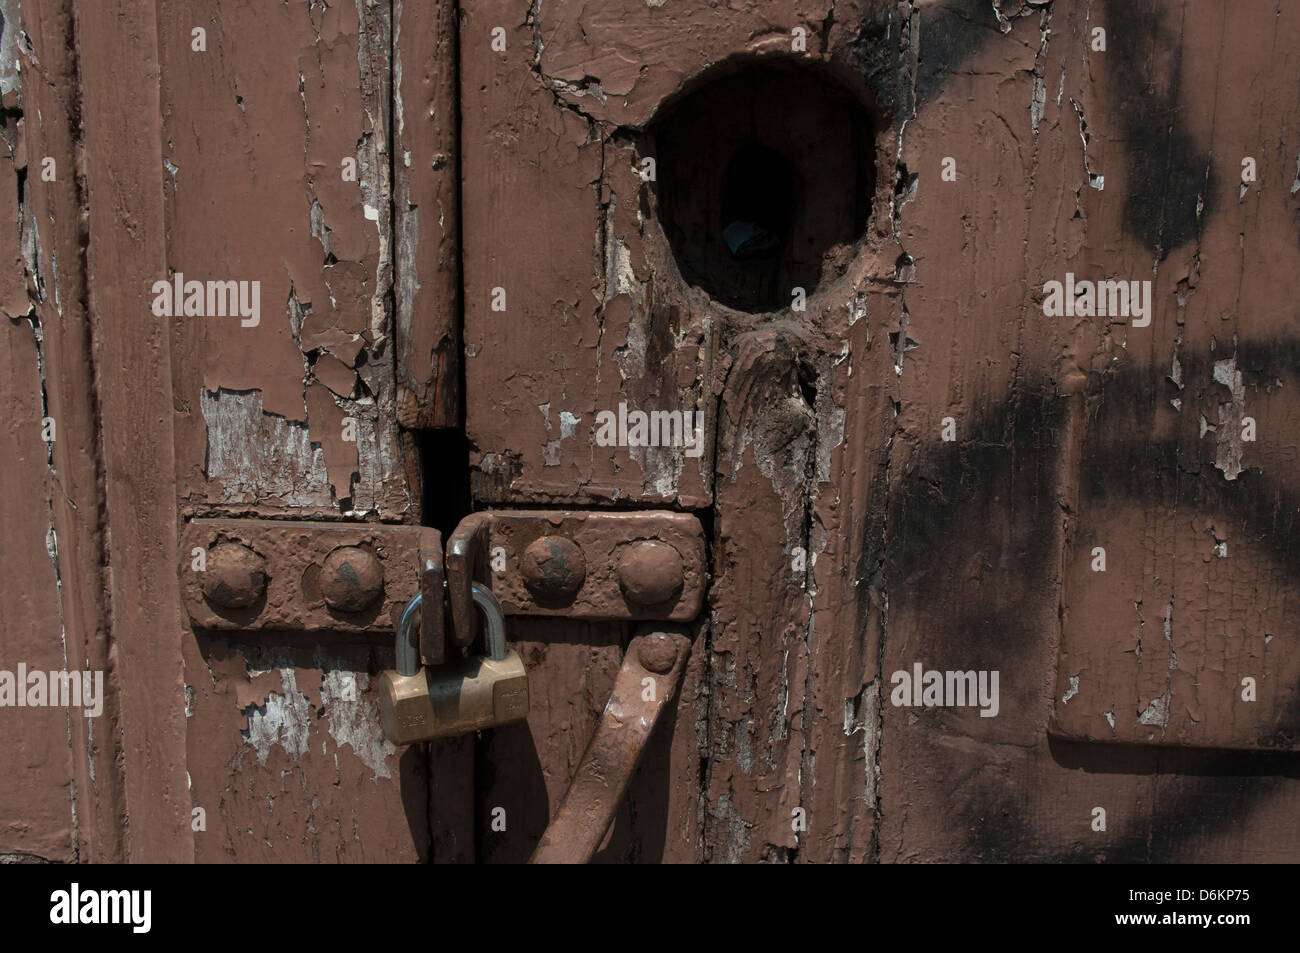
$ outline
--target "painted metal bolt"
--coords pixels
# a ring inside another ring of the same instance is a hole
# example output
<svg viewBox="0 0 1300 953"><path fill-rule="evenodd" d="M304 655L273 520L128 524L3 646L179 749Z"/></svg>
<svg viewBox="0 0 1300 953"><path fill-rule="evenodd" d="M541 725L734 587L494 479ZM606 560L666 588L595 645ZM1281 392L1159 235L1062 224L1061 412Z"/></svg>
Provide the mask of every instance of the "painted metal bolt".
<svg viewBox="0 0 1300 953"><path fill-rule="evenodd" d="M236 609L252 606L262 598L267 584L265 560L251 549L239 543L221 542L207 550L201 581L201 587L205 597L212 603L223 608Z"/></svg>
<svg viewBox="0 0 1300 953"><path fill-rule="evenodd" d="M682 589L684 578L683 562L679 552L671 545L656 541L641 541L627 548L620 558L617 569L620 585L625 596L629 601L642 606L656 606L675 598Z"/></svg>
<svg viewBox="0 0 1300 953"><path fill-rule="evenodd" d="M678 654L678 643L664 633L655 632L644 636L638 646L638 660L645 669L659 675L667 674L676 662Z"/></svg>
<svg viewBox="0 0 1300 953"><path fill-rule="evenodd" d="M324 560L319 578L320 590L327 605L337 611L360 612L372 605L382 595L384 579L382 567L376 556L368 550L358 547L347 546L334 549Z"/></svg>
<svg viewBox="0 0 1300 953"><path fill-rule="evenodd" d="M579 546L567 537L548 535L536 539L525 548L520 561L520 571L524 584L532 595L540 601L557 602L570 602L582 587L586 576L585 558Z"/></svg>

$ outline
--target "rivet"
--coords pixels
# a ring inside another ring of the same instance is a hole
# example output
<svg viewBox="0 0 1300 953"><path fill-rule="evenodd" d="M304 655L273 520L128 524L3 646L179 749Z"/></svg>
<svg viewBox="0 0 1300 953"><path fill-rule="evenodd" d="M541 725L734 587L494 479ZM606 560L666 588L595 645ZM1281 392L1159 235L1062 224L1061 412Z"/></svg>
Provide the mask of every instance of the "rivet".
<svg viewBox="0 0 1300 953"><path fill-rule="evenodd" d="M655 632L644 637L638 646L638 660L645 669L656 674L667 674L676 662L678 654L677 644L665 633Z"/></svg>
<svg viewBox="0 0 1300 953"><path fill-rule="evenodd" d="M375 602L383 593L383 570L377 557L371 551L358 547L347 546L334 549L324 560L319 578L320 592L327 605L335 610L353 613L363 611Z"/></svg>
<svg viewBox="0 0 1300 953"><path fill-rule="evenodd" d="M669 544L656 541L642 541L631 546L625 550L618 563L618 577L623 593L628 600L641 606L656 606L674 598L680 591L683 584L683 561L677 550Z"/></svg>
<svg viewBox="0 0 1300 953"><path fill-rule="evenodd" d="M214 604L229 609L245 608L254 604L263 596L267 583L264 559L252 550L240 543L224 542L211 547L206 554L205 569L202 574L201 587L205 597Z"/></svg>
<svg viewBox="0 0 1300 953"><path fill-rule="evenodd" d="M586 576L585 558L579 546L567 537L547 535L536 539L525 548L520 561L520 573L526 587L533 596L541 602L570 602L582 587Z"/></svg>

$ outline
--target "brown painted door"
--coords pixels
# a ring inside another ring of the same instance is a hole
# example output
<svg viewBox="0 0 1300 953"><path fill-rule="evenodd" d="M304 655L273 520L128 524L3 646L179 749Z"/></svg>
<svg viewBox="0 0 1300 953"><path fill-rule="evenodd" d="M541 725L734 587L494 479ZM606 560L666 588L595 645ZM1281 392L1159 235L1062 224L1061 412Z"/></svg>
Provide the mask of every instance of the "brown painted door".
<svg viewBox="0 0 1300 953"><path fill-rule="evenodd" d="M6 118L21 224L5 295L24 425L12 433L13 449L46 504L5 513L6 565L28 563L22 603L6 588L6 630L31 631L4 656L103 672L108 694L98 718L24 716L19 754L31 768L7 799L19 815L0 851L55 859L245 861L415 861L430 856L430 781L423 749L399 750L382 738L371 684L392 661L391 639L370 632L384 620L339 616L338 628L301 631L301 617L326 611L320 588L286 570L323 522L384 553L382 525L419 524L423 505L415 430L456 420L454 62L448 3L408 15L404 74L390 4L211 5L196 3L90 5L30 2L4 5L3 55L22 69L4 80ZM225 630L192 625L185 600L220 542L235 549L250 540L204 521L234 517L284 529L279 550L262 547L265 594L251 605L212 602ZM72 739L69 759L35 753L42 732ZM58 424L46 468L40 443L42 415ZM389 575L387 602L409 599L408 577ZM56 579L63 605L47 604Z"/></svg>
<svg viewBox="0 0 1300 953"><path fill-rule="evenodd" d="M561 800L610 693L632 630L629 623L511 615L506 634L530 667L529 721L449 742L398 749L381 736L373 682L392 662L391 617L414 592L414 570L393 559L425 524L448 534L471 510L678 511L699 520L708 542L709 588L680 691L646 752L598 861L1298 860L1295 439L1297 191L1296 13L1228 14L1220 3L845 0L724 6L688 0L242 5L119 3L115 8L36 1L3 10L0 61L16 50L22 76L0 73L18 231L0 287L8 323L3 559L24 581L3 594L5 658L105 672L108 692L99 718L29 709L5 755L26 765L0 853L67 860L525 861ZM384 596L372 611L339 614L322 594L314 540L335 534L385 559ZM268 577L242 607L202 585L218 545L251 547ZM518 564L493 567L493 586L516 587Z"/></svg>
<svg viewBox="0 0 1300 953"><path fill-rule="evenodd" d="M869 3L735 7L628 2L471 5L461 15L466 406L476 506L673 507L699 513L711 538L713 582L676 712L630 796L602 858L726 861L1296 859L1300 852L1290 751L1296 740L1293 443L1287 429L1297 316L1285 289L1297 262L1293 85L1285 79L1300 21L1284 12L1229 18L1219 3ZM525 823L485 840L485 859L524 858L571 775L619 659L620 632L515 620L542 690L527 729L492 734L481 753L480 814L504 804ZM702 411L705 453L602 442L601 415L620 409ZM1125 281L1132 307L1052 309L1050 289L1072 281ZM933 700L923 689L932 670L945 680Z"/></svg>

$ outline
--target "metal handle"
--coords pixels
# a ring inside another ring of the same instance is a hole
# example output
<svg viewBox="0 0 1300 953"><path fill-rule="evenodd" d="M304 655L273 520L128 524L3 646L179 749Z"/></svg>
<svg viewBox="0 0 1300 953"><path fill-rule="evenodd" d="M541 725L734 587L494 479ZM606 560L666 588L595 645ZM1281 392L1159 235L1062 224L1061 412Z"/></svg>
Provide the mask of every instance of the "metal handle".
<svg viewBox="0 0 1300 953"><path fill-rule="evenodd" d="M530 859L530 864L587 863L600 847L663 709L671 702L679 686L692 643L685 628L659 624L643 627L630 643L609 700L565 796ZM654 692L645 692L647 679L651 680Z"/></svg>

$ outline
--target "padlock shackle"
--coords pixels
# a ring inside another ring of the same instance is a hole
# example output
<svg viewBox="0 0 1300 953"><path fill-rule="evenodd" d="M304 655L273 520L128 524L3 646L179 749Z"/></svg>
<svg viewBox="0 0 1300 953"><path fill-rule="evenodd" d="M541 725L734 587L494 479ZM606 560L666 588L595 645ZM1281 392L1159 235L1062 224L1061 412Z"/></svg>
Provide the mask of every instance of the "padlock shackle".
<svg viewBox="0 0 1300 953"><path fill-rule="evenodd" d="M414 635L415 621L418 616L423 596L418 592L408 604L402 614L397 629L395 643L396 669L401 676L415 676L420 668L420 658Z"/></svg>
<svg viewBox="0 0 1300 953"><path fill-rule="evenodd" d="M486 619L486 648L490 659L497 661L504 659L507 653L503 610L498 600L488 587L479 583L472 583L472 597L474 602L482 611Z"/></svg>
<svg viewBox="0 0 1300 953"><path fill-rule="evenodd" d="M401 676L415 676L419 671L421 662L415 638L415 623L419 615L423 594L417 593L404 609L398 625L395 640L396 670ZM507 654L503 609L495 596L485 585L474 583L472 587L472 599L484 614L486 621L486 646L488 657L495 661L503 660Z"/></svg>

